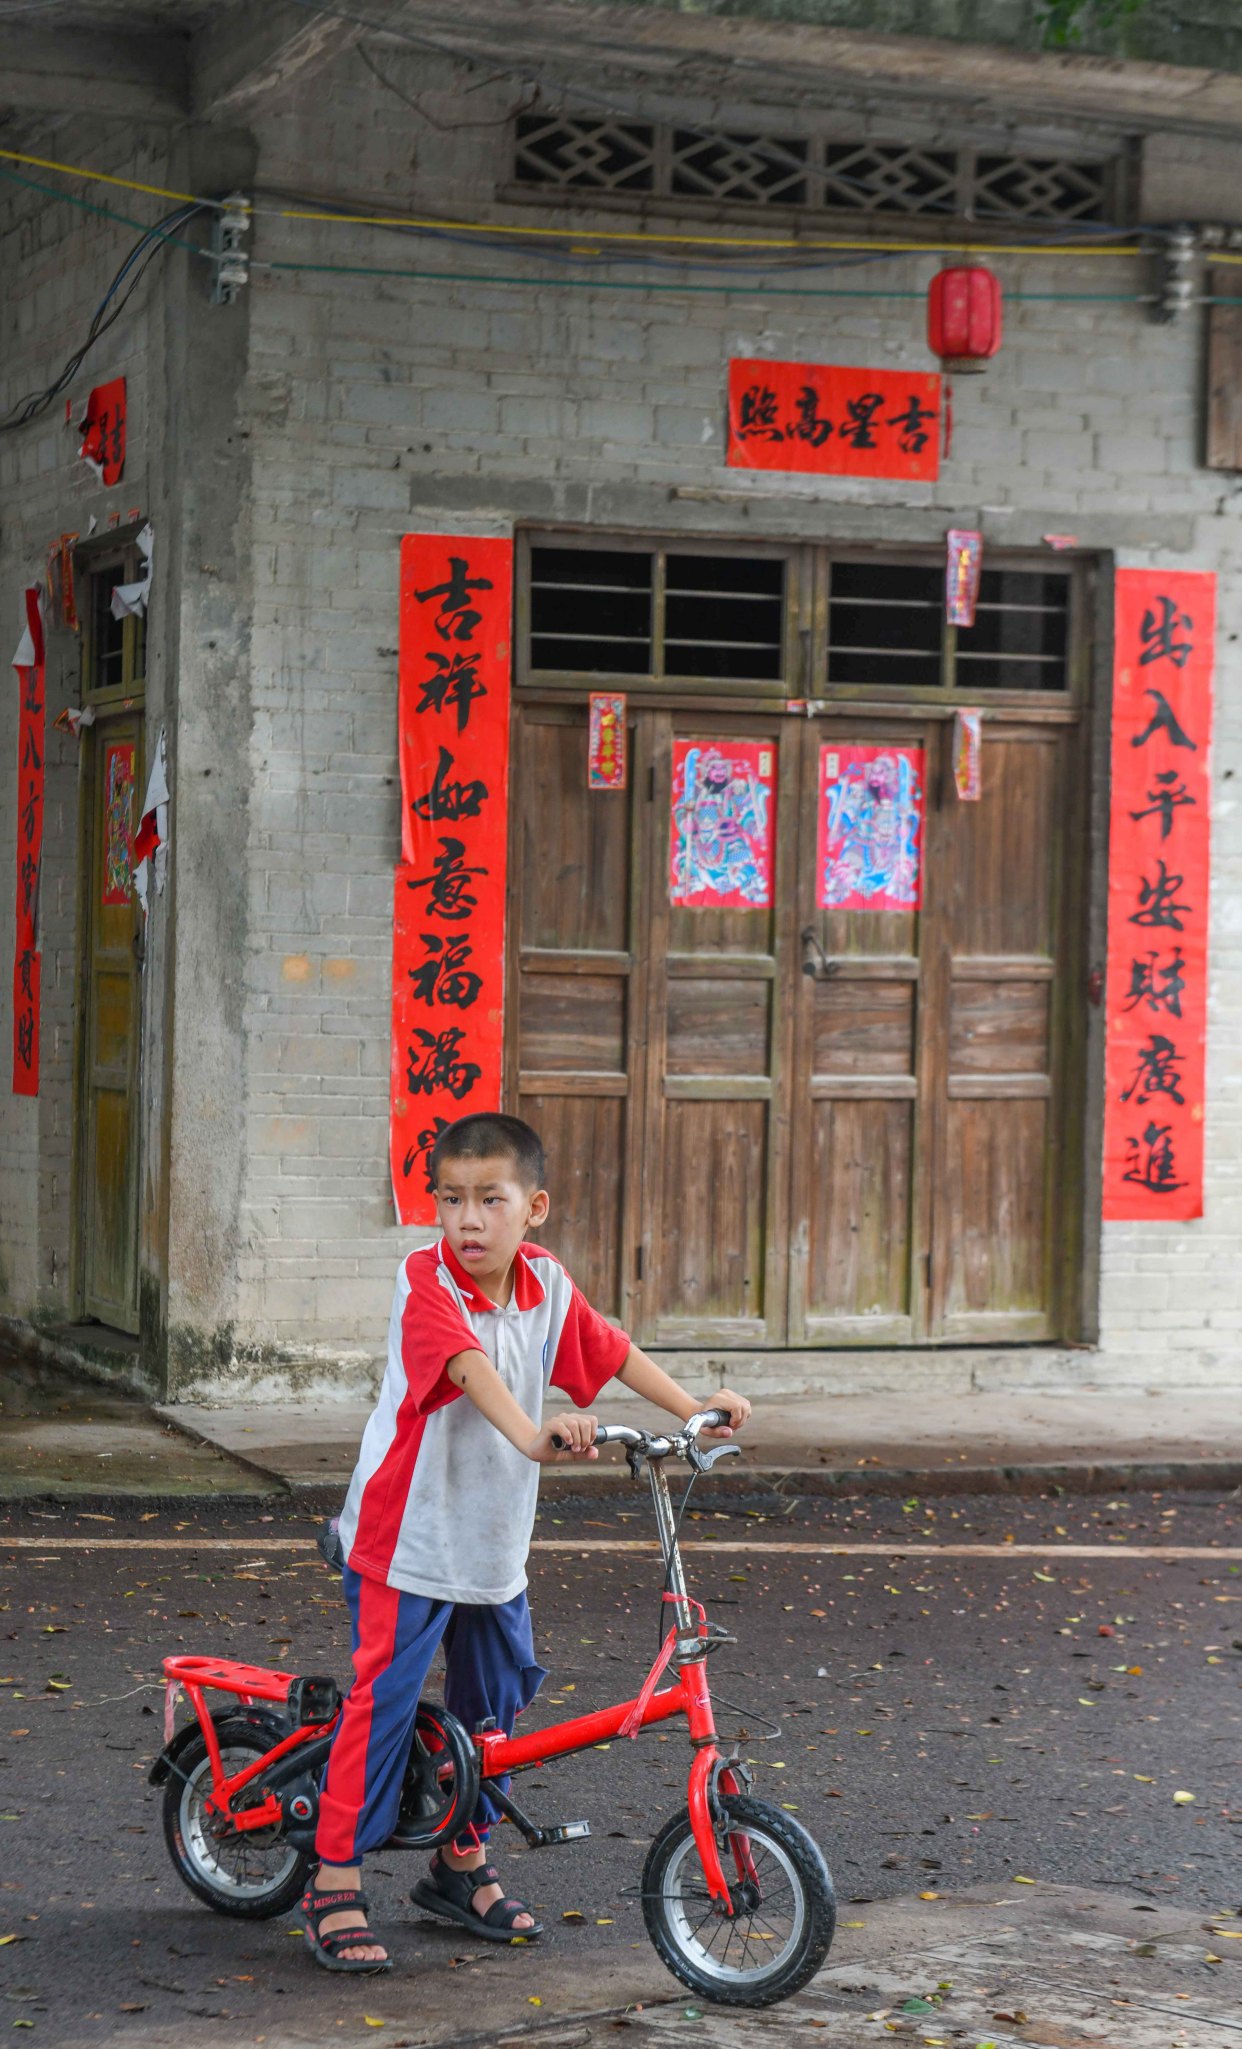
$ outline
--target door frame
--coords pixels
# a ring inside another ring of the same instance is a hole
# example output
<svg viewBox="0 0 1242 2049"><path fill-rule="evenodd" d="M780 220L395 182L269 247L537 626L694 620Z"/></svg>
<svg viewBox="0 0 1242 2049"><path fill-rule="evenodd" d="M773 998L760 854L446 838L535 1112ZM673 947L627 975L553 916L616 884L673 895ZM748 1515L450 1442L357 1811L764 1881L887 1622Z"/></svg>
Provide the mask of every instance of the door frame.
<svg viewBox="0 0 1242 2049"><path fill-rule="evenodd" d="M92 846L99 750L94 724L87 744L80 747L77 791L74 1044L73 1048L70 1165L70 1315L77 1322L86 1315L86 1245L84 1215L89 1054L90 947L94 916ZM130 617L124 621L122 679L116 686L95 686L94 581L114 570L124 582L138 580L141 570L136 538L144 522L134 520L126 526L74 546L75 582L82 598L79 658L79 700L83 708L133 712L143 724L141 786L145 790L147 747L145 725L146 620ZM133 1074L135 1304L132 1316L123 1323L100 1325L136 1337L140 1328L142 1137L141 1101L144 1045L144 990L141 959Z"/></svg>
<svg viewBox="0 0 1242 2049"><path fill-rule="evenodd" d="M567 521L555 527L535 522L516 530L512 721L524 704L585 703L592 690L624 690L634 706L694 717L782 715L803 720L949 723L964 702L994 709L999 718L1077 727L1065 813L1063 928L1056 937L1059 963L1050 1041L1062 1074L1062 1118L1053 1146L1061 1158L1048 1183L1052 1335L1042 1339L930 1337L874 1339L880 1347L918 1350L970 1345L1093 1344L1098 1336L1101 1221L1098 1195L1102 1133L1102 1013L1087 1001L1091 962L1102 959L1107 910L1109 688L1111 629L1106 557L1087 551L1059 555L1054 567L1070 576L1066 691L1051 698L1032 692L985 688L970 696L955 691L955 628L943 626L944 678L941 687L826 684L824 697L810 695L814 680L828 672L830 574L837 561L943 569L943 544L808 540L802 535L613 530ZM532 670L530 659L530 549L540 545L690 554L781 555L788 562L783 676L779 684L700 683L683 678ZM1026 547L989 554L987 567L1046 573L1052 565L1046 552ZM507 956L506 1101L515 1099L516 1051L509 1051L517 938L512 921ZM644 1111L631 1122L630 1167L650 1172ZM772 1129L793 1107L774 1092ZM637 1286L632 1265L621 1292L630 1301ZM703 1338L703 1349L725 1348L729 1340ZM792 1072L792 1024L783 1069ZM836 1338L822 1349L846 1348L849 1339ZM929 830L926 856L931 865L935 835ZM749 1349L789 1350L788 1344L754 1346ZM647 830L659 829L653 804ZM788 1221L791 1186L781 1204ZM929 807L929 829L942 816ZM647 1189L638 1196L647 1216Z"/></svg>

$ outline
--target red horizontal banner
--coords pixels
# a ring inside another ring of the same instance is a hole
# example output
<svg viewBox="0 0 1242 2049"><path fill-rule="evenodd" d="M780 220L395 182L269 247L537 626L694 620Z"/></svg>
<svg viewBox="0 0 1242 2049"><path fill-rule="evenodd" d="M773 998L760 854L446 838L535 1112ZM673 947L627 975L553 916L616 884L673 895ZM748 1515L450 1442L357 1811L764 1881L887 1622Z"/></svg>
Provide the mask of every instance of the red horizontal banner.
<svg viewBox="0 0 1242 2049"><path fill-rule="evenodd" d="M390 1150L395 1206L402 1225L435 1223L435 1211L428 1176L429 1155L441 1130L460 1115L499 1108L502 1082L504 941L507 853L512 551L509 540L414 534L402 542L400 600L399 751L402 800L402 862L395 875Z"/></svg>
<svg viewBox="0 0 1242 2049"><path fill-rule="evenodd" d="M729 366L727 462L730 466L864 477L934 480L939 474L942 427L942 380L938 374L733 358Z"/></svg>
<svg viewBox="0 0 1242 2049"><path fill-rule="evenodd" d="M1111 1220L1196 1218L1203 1213L1204 1104L1210 848L1210 756L1215 620L1215 577L1207 573L1124 569L1116 577L1109 878L1109 920L1103 1216Z"/></svg>

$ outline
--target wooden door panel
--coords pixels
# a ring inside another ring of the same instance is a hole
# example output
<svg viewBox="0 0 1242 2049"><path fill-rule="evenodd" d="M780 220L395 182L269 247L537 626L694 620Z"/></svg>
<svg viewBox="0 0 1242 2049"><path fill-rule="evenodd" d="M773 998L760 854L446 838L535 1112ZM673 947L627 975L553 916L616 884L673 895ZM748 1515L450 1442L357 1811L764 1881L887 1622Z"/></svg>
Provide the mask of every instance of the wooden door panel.
<svg viewBox="0 0 1242 2049"><path fill-rule="evenodd" d="M976 981L967 975L967 963L959 958L952 986L949 1037L950 1072L956 1076L1016 1072L1047 1073L1050 1059L1050 980L998 979L994 963L985 963L986 977Z"/></svg>
<svg viewBox="0 0 1242 2049"><path fill-rule="evenodd" d="M664 1140L659 1163L662 1244L656 1267L655 1336L659 1341L685 1343L754 1339L765 1319L765 1257L769 1104L764 1100L676 1099L664 1103Z"/></svg>
<svg viewBox="0 0 1242 2049"><path fill-rule="evenodd" d="M772 982L768 979L711 979L695 974L683 975L670 972L667 992L666 1073L672 1075L767 1076L770 1062Z"/></svg>
<svg viewBox="0 0 1242 2049"><path fill-rule="evenodd" d="M624 1322L621 1261L627 1099L621 1094L602 1095L521 1093L516 1112L539 1132L547 1153L552 1212L538 1238L555 1251L594 1306L604 1315Z"/></svg>
<svg viewBox="0 0 1242 2049"><path fill-rule="evenodd" d="M924 815L921 858L926 902L928 791L933 785L936 733L929 725L824 720L806 726L802 734L799 908L801 969L791 998L797 1013L793 1123L792 1253L790 1271L790 1342L798 1344L910 1343L924 1334L926 1302L922 1253L926 1229L920 1174L929 1079L926 991L927 910L822 908L818 905L818 819L822 754L856 745L923 749Z"/></svg>
<svg viewBox="0 0 1242 2049"><path fill-rule="evenodd" d="M1008 726L989 720L984 729L984 773L982 797L977 802L955 805L951 820L952 882L948 905L950 949L956 960L977 957L1051 957L1056 869L1065 837L1063 807L1058 801L1058 761L1064 729Z"/></svg>
<svg viewBox="0 0 1242 2049"><path fill-rule="evenodd" d="M908 1254L911 1218L914 1101L839 1098L814 1101L810 1114L810 1211L807 1223L807 1278L805 1315L808 1326L830 1321L841 1334L866 1339L908 1333L910 1318L910 1265Z"/></svg>
<svg viewBox="0 0 1242 2049"><path fill-rule="evenodd" d="M631 799L626 792L587 791L587 721L584 707L559 718L525 706L520 716L521 776L512 782L522 801L517 870L522 951L545 949L562 956L582 952L629 952L630 876L629 850Z"/></svg>
<svg viewBox="0 0 1242 2049"><path fill-rule="evenodd" d="M814 983L812 1028L814 1074L908 1076L913 1073L916 986L914 981L880 981L872 978L844 979L839 977Z"/></svg>
<svg viewBox="0 0 1242 2049"><path fill-rule="evenodd" d="M629 1315L627 1285L634 1259L637 1112L641 1105L641 1005L633 1007L643 977L633 938L632 834L635 803L632 791L591 791L587 785L587 708L525 705L519 709L514 736L514 844L512 862L506 1099L539 1132L548 1155L552 1210L538 1238L559 1256L601 1312L624 1323Z"/></svg>
<svg viewBox="0 0 1242 2049"><path fill-rule="evenodd" d="M993 1334L1007 1339L1043 1337L1047 1330L1045 1218L1046 1159L1048 1147L1048 1103L1045 1097L954 1099L948 1105L945 1190L947 1212L957 1222L950 1239L945 1316L947 1334L983 1338Z"/></svg>
<svg viewBox="0 0 1242 2049"><path fill-rule="evenodd" d="M672 1344L780 1344L785 1338L789 1120L781 1105L789 1016L779 997L793 970L797 735L781 717L686 713L654 714L654 772L649 844L650 889L647 1119L645 1149L648 1170L641 1330L654 1342ZM774 780L772 904L747 907L674 905L669 896L673 740L690 739L726 750L731 741L769 749Z"/></svg>
<svg viewBox="0 0 1242 2049"><path fill-rule="evenodd" d="M625 1070L627 976L617 970L607 975L584 972L542 973L523 967L522 978L520 1065L523 1073L586 1071L624 1076Z"/></svg>
<svg viewBox="0 0 1242 2049"><path fill-rule="evenodd" d="M1063 974L1062 905L1070 731L1056 727L1025 726L1016 718L985 725L981 800L954 806L944 844L947 867L945 952L948 960L948 1041L941 1116L935 1237L933 1331L945 1339L1033 1340L1058 1334L1059 1317L1050 1234L1061 1129L1061 1061L1054 1026L1058 976Z"/></svg>
<svg viewBox="0 0 1242 2049"><path fill-rule="evenodd" d="M85 1314L117 1329L137 1333L138 1143L137 1112L139 1082L141 973L137 951L141 914L129 885L130 853L143 787L141 718L131 711L117 717L99 716L91 729L90 804L82 894L82 926L85 960L81 1082L81 1118L78 1164L82 1306ZM109 772L117 757L128 758L130 780L109 789Z"/></svg>

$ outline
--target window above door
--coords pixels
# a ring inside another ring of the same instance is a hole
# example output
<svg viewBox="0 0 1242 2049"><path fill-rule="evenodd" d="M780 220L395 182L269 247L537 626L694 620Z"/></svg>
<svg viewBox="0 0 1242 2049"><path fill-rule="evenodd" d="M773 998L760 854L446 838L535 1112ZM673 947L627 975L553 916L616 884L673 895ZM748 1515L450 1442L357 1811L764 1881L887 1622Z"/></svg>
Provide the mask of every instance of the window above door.
<svg viewBox="0 0 1242 2049"><path fill-rule="evenodd" d="M946 621L944 548L895 551L738 545L699 540L635 540L622 536L538 533L524 538L521 554L518 683L558 692L613 687L681 696L858 702L900 699L927 703L1069 705L1083 697L1087 655L1084 594L1090 563L1015 552L986 552L974 625L954 628Z"/></svg>

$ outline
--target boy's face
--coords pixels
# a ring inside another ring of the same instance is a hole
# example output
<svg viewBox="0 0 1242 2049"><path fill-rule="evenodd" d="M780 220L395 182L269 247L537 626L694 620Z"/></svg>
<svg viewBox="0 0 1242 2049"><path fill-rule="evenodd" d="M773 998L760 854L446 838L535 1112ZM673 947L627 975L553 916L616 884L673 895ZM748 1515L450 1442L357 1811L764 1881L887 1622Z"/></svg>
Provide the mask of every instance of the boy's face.
<svg viewBox="0 0 1242 2049"><path fill-rule="evenodd" d="M476 1281L483 1285L505 1278L520 1245L530 1229L538 1227L547 1217L550 1202L546 1191L528 1188L519 1178L514 1161L505 1155L486 1159L447 1159L439 1169L435 1198L440 1225L455 1256Z"/></svg>

